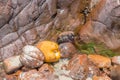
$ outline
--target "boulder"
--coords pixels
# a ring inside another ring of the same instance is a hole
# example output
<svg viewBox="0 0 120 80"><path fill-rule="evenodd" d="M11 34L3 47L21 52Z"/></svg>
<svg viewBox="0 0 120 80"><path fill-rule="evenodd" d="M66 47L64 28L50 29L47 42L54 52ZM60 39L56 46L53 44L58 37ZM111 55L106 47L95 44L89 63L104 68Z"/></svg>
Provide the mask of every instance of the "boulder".
<svg viewBox="0 0 120 80"><path fill-rule="evenodd" d="M80 39L85 42L95 41L98 42L102 42L108 47L111 49L116 50L120 50L118 49L120 46L120 41L119 36L120 38L120 32L119 28L120 24L120 20L119 15L120 17L120 13L119 9L120 11L119 1L115 0L100 0L100 2L96 5L94 9L92 9L91 13L88 18L86 23L85 24L81 29L79 33L80 35Z"/></svg>

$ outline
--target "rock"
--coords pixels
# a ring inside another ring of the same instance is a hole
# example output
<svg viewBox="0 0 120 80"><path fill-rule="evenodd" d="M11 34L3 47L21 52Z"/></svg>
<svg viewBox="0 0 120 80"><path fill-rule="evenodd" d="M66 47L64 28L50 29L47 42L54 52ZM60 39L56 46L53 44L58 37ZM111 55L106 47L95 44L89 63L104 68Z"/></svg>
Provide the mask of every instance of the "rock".
<svg viewBox="0 0 120 80"><path fill-rule="evenodd" d="M10 44L2 48L1 49L1 54L2 60L6 59L15 55L16 50L17 52L17 46L16 48L15 44Z"/></svg>
<svg viewBox="0 0 120 80"><path fill-rule="evenodd" d="M115 56L113 57L112 58L112 63L120 65L120 56Z"/></svg>
<svg viewBox="0 0 120 80"><path fill-rule="evenodd" d="M10 33L1 39L2 43L3 46L8 45L6 44L10 43L18 38L18 35L15 31L14 33Z"/></svg>
<svg viewBox="0 0 120 80"><path fill-rule="evenodd" d="M43 54L39 49L34 46L28 45L27 45L23 48L23 52L20 56L20 60L23 65L27 67L33 68L40 67L43 63L44 59L44 55Z"/></svg>
<svg viewBox="0 0 120 80"><path fill-rule="evenodd" d="M23 32L23 37L24 37L28 44L33 44L38 41L39 37L38 36L37 30L34 28L32 29L31 29L27 31L24 33Z"/></svg>
<svg viewBox="0 0 120 80"><path fill-rule="evenodd" d="M18 77L22 72L22 70L19 70L12 74L13 76L17 76Z"/></svg>
<svg viewBox="0 0 120 80"><path fill-rule="evenodd" d="M113 80L120 80L120 65L116 66L115 66L111 68L111 71L110 76L112 79Z"/></svg>
<svg viewBox="0 0 120 80"><path fill-rule="evenodd" d="M72 77L74 79L81 80L85 80L87 76L88 72L88 60L87 55L83 54L84 55L74 55L74 57L69 61L68 66L68 70L70 70L70 74L69 72L70 77Z"/></svg>
<svg viewBox="0 0 120 80"><path fill-rule="evenodd" d="M88 55L89 60L93 62L94 64L100 68L109 68L111 66L111 62L110 58L99 55Z"/></svg>
<svg viewBox="0 0 120 80"><path fill-rule="evenodd" d="M116 0L100 0L97 5L96 5L94 9L92 9L91 13L88 18L88 21L86 23L81 29L79 33L80 33L80 39L85 42L89 42L94 41L99 42L103 42L108 48L119 51L120 49L119 50L120 44L119 46L120 42L120 38L119 40L120 34L120 28L119 30L120 22L120 17L119 19L118 15L120 16L118 9L119 11L120 9L119 2Z"/></svg>
<svg viewBox="0 0 120 80"><path fill-rule="evenodd" d="M18 80L47 80L43 77L45 76L36 70L31 70L27 72L23 72L19 75Z"/></svg>
<svg viewBox="0 0 120 80"><path fill-rule="evenodd" d="M12 4L11 0L6 0L8 1L0 1L0 28L8 22L12 16L13 12L13 8L12 7L11 8Z"/></svg>
<svg viewBox="0 0 120 80"><path fill-rule="evenodd" d="M54 71L53 67L47 64L43 64L39 69L39 73L40 72L45 75L46 78L48 78L52 75Z"/></svg>
<svg viewBox="0 0 120 80"><path fill-rule="evenodd" d="M61 43L59 46L59 48L61 55L62 58L69 58L73 56L73 55L77 53L77 50L73 44L69 42L65 43Z"/></svg>
<svg viewBox="0 0 120 80"><path fill-rule="evenodd" d="M7 59L6 58L3 62L4 68L6 73L10 73L14 72L23 66L22 65L22 64L19 59L21 57L19 56L14 56L12 57L11 57Z"/></svg>
<svg viewBox="0 0 120 80"><path fill-rule="evenodd" d="M54 78L53 74L54 70L51 66L47 64L43 64L43 66L38 70L40 71L34 70L36 69L25 72L22 72L19 77L18 80L54 80Z"/></svg>
<svg viewBox="0 0 120 80"><path fill-rule="evenodd" d="M79 17L80 11L79 7L81 7L81 4L84 5L81 1L82 0L70 0L72 1L66 0L27 0L1 0L0 3L0 42L2 41L3 43L1 43L0 44L0 50L4 48L4 50L2 50L2 52L1 56L5 56L3 58L3 60L11 56L21 54L22 48L21 50L21 45L18 45L17 48L11 49L11 45L10 44L13 44L15 43L16 39L21 39L23 43L27 44L32 44L36 43L40 40L51 40L51 38L55 41L59 33L65 31L73 31L76 27L80 25L81 21L81 17ZM8 39L11 35L13 33L17 33L16 36L12 36L10 39L10 40L7 41L5 39ZM39 28L41 30L35 30ZM19 54L18 51L18 46L19 48ZM83 1L83 2L87 2L89 1ZM54 35L49 35L52 33ZM53 37L57 36L56 37L56 38ZM13 37L13 39L11 39L11 38ZM50 39L47 38L50 37ZM10 47L8 47L9 45L10 45ZM13 51L14 53L11 52ZM91 3L87 3L89 4ZM6 49L7 47L7 51ZM4 41L5 40L5 43ZM1 45L2 44L4 45Z"/></svg>
<svg viewBox="0 0 120 80"><path fill-rule="evenodd" d="M0 79L3 80L18 80L16 76L12 75L5 75L4 78Z"/></svg>
<svg viewBox="0 0 120 80"><path fill-rule="evenodd" d="M92 80L113 80L111 79L107 76L94 76Z"/></svg>
<svg viewBox="0 0 120 80"><path fill-rule="evenodd" d="M93 62L88 61L88 70L87 79L89 79L87 80L92 79L93 76L96 75L100 75L101 71L99 70L99 66L98 68L94 63L93 65Z"/></svg>
<svg viewBox="0 0 120 80"><path fill-rule="evenodd" d="M58 44L66 42L74 42L74 36L75 36L74 32L70 31L65 31L67 32L63 32L60 34L59 35L57 39Z"/></svg>
<svg viewBox="0 0 120 80"><path fill-rule="evenodd" d="M31 68L23 66L21 69L23 72L26 72L31 70Z"/></svg>

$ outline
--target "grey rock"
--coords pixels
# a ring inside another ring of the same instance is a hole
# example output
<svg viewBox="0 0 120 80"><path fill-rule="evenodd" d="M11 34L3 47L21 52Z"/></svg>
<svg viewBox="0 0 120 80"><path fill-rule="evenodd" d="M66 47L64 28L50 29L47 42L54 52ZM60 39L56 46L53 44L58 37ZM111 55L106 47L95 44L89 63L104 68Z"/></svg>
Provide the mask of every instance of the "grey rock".
<svg viewBox="0 0 120 80"><path fill-rule="evenodd" d="M35 28L33 29L31 29L27 31L23 34L23 36L27 42L28 44L32 44L36 42L36 40L37 42L39 38L37 32Z"/></svg>
<svg viewBox="0 0 120 80"><path fill-rule="evenodd" d="M2 38L1 43L2 41L2 46L4 46L14 41L18 38L18 34L15 32L14 33L10 33Z"/></svg>
<svg viewBox="0 0 120 80"><path fill-rule="evenodd" d="M8 1L4 0L6 1L0 1L0 28L7 23L10 19L13 13L13 10L11 6L12 4L11 0L6 0Z"/></svg>
<svg viewBox="0 0 120 80"><path fill-rule="evenodd" d="M14 44L10 44L2 48L1 49L1 55L3 60L12 56L16 54L14 53L17 52L17 49L15 45Z"/></svg>

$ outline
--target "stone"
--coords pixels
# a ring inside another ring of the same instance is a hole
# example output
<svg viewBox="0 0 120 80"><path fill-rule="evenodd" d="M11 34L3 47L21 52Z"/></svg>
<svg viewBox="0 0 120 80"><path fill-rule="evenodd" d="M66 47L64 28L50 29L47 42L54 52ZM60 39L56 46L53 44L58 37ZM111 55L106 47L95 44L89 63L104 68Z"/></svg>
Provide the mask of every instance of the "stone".
<svg viewBox="0 0 120 80"><path fill-rule="evenodd" d="M49 1L51 0L47 0L46 2L48 6L48 10L49 10L51 16L55 15L57 12L56 5L57 7L57 1L55 0Z"/></svg>
<svg viewBox="0 0 120 80"><path fill-rule="evenodd" d="M15 53L15 55L21 54L22 53L22 49L25 45L19 37L15 42L12 43L16 46L17 49Z"/></svg>
<svg viewBox="0 0 120 80"><path fill-rule="evenodd" d="M119 52L120 48L119 50L120 45L118 44L120 44L120 40L119 39L120 35L118 34L120 34L119 30L120 32L119 28L120 24L119 25L120 21L120 17L119 19L118 15L120 16L118 9L119 10L120 10L119 3L117 0L100 0L96 6L94 6L96 7L92 9L91 13L88 18L88 20L85 24L80 30L79 32L80 36L80 38L82 41L87 43L88 42L94 41L98 42L102 42L103 43L109 48L115 50Z"/></svg>
<svg viewBox="0 0 120 80"><path fill-rule="evenodd" d="M6 0L8 1L0 1L0 28L7 23L10 19L13 13L13 10L11 6L12 6L12 4L11 0Z"/></svg>
<svg viewBox="0 0 120 80"><path fill-rule="evenodd" d="M70 70L70 74L69 72L70 77L72 77L74 79L81 80L85 80L87 76L88 72L88 60L87 55L83 54L84 55L76 55L78 54L74 55L75 56L71 59L70 60L68 64L68 70Z"/></svg>
<svg viewBox="0 0 120 80"><path fill-rule="evenodd" d="M54 70L52 66L48 64L44 64L39 68L39 72L40 72L46 76L46 77L50 77L51 74L53 74Z"/></svg>
<svg viewBox="0 0 120 80"><path fill-rule="evenodd" d="M15 27L10 26L12 25L7 24L3 26L0 30L0 39L1 39L8 34L9 34L15 31Z"/></svg>
<svg viewBox="0 0 120 80"><path fill-rule="evenodd" d="M10 57L14 56L17 51L17 46L16 48L15 44L10 44L6 46L2 48L1 47L1 52L2 60L6 59Z"/></svg>
<svg viewBox="0 0 120 80"><path fill-rule="evenodd" d="M34 44L38 42L40 40L51 40L52 37L52 41L56 41L58 34L64 31L68 31L72 30L72 31L81 23L80 18L82 18L78 16L80 10L79 9L79 8L83 3L80 2L80 0L74 1L75 0L68 1L70 0L58 0L60 1L52 0L1 0L0 3L0 43L2 39L4 46L0 44L0 48L2 49L2 54L1 52L3 59L4 59L11 56L21 54L22 50L21 49L21 45L17 45L17 47L12 47L10 46L16 45L16 41L17 39L21 39L24 45L25 44ZM12 33L16 33L18 34L18 38L13 40L10 39L15 36L12 36L7 42L5 39L7 39L4 37L6 37ZM41 27L41 30L39 31L34 30L39 28L37 27ZM6 41L4 43L4 39ZM76 4L77 2L77 6ZM51 34L52 32L52 36ZM45 26L42 26L43 25Z"/></svg>
<svg viewBox="0 0 120 80"><path fill-rule="evenodd" d="M23 65L29 68L35 68L40 67L43 63L44 59L44 55L43 54L37 47L31 45L27 45L23 47L23 52L20 56L20 60Z"/></svg>
<svg viewBox="0 0 120 80"><path fill-rule="evenodd" d="M94 76L92 80L113 80L107 76Z"/></svg>
<svg viewBox="0 0 120 80"><path fill-rule="evenodd" d="M116 65L118 66L113 66L111 69L110 78L111 76L112 80L120 80L120 65Z"/></svg>
<svg viewBox="0 0 120 80"><path fill-rule="evenodd" d="M39 9L37 1L31 1L31 3L30 3L17 15L14 20L14 24L19 27L22 27L28 24L34 20L39 16L39 10L37 9Z"/></svg>
<svg viewBox="0 0 120 80"><path fill-rule="evenodd" d="M95 64L92 63L94 62L88 61L88 72L87 76L88 80L89 80L89 78L93 79L91 78L95 75L100 75L101 73L100 68L99 70L99 66L98 68Z"/></svg>
<svg viewBox="0 0 120 80"><path fill-rule="evenodd" d="M75 0L68 1L70 0L58 0L58 6L61 8L66 8L70 6L73 2Z"/></svg>
<svg viewBox="0 0 120 80"><path fill-rule="evenodd" d="M120 65L120 56L115 56L113 57L112 58L112 63Z"/></svg>
<svg viewBox="0 0 120 80"><path fill-rule="evenodd" d="M1 78L0 76L0 79L3 80L18 80L16 76L12 75L9 75L5 74L4 77Z"/></svg>
<svg viewBox="0 0 120 80"><path fill-rule="evenodd" d="M53 68L49 65L48 64L44 64L40 67L42 68L39 68L39 71L38 71L34 69L26 72L22 72L19 77L18 80L54 80L53 72L54 72Z"/></svg>
<svg viewBox="0 0 120 80"><path fill-rule="evenodd" d="M12 73L19 69L23 66L19 59L21 57L19 56L15 56L8 58L3 61L3 65L4 65L5 72L9 74L10 73Z"/></svg>
<svg viewBox="0 0 120 80"><path fill-rule="evenodd" d="M75 36L74 32L70 31L65 31L67 32L61 32L63 33L59 34L57 40L58 44L66 42L74 42L74 38Z"/></svg>
<svg viewBox="0 0 120 80"><path fill-rule="evenodd" d="M65 42L67 43L61 43L59 46L59 48L61 55L62 58L69 58L73 56L73 55L77 53L77 50L73 44L69 42Z"/></svg>
<svg viewBox="0 0 120 80"><path fill-rule="evenodd" d="M17 31L18 33L18 35L24 34L25 32L29 30L34 28L35 26L33 22L30 23L22 27L19 27L19 30Z"/></svg>
<svg viewBox="0 0 120 80"><path fill-rule="evenodd" d="M18 80L47 80L43 77L45 76L36 70L31 70L27 72L23 72L19 75Z"/></svg>
<svg viewBox="0 0 120 80"><path fill-rule="evenodd" d="M27 42L27 44L33 44L38 41L39 38L37 32L35 28L31 29L27 31L23 34L23 36Z"/></svg>
<svg viewBox="0 0 120 80"><path fill-rule="evenodd" d="M2 43L2 46L8 45L9 44L16 40L17 40L18 36L18 35L15 31L14 33L10 33L1 39Z"/></svg>
<svg viewBox="0 0 120 80"><path fill-rule="evenodd" d="M88 55L89 60L93 62L94 64L100 68L109 68L111 65L111 59L110 58L99 55Z"/></svg>

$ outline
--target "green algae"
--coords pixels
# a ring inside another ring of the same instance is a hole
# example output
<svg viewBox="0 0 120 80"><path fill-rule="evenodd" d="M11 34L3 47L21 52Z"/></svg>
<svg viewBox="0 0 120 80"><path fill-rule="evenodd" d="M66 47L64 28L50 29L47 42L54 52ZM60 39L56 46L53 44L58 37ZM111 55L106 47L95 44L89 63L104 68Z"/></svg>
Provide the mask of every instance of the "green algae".
<svg viewBox="0 0 120 80"><path fill-rule="evenodd" d="M105 45L101 43L102 44L93 43L95 42L83 43L77 43L76 41L75 45L79 51L80 53L91 54L97 54L102 55L107 57L111 57L119 55L115 52L106 47Z"/></svg>

